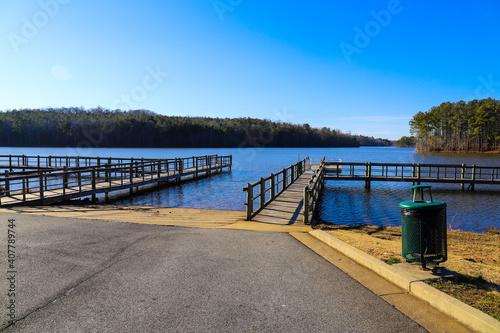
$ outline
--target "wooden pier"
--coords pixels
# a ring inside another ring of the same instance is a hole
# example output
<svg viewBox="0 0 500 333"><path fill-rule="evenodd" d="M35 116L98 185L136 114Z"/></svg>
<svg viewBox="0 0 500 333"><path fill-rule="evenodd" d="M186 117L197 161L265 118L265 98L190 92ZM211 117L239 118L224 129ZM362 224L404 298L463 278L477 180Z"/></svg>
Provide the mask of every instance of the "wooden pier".
<svg viewBox="0 0 500 333"><path fill-rule="evenodd" d="M405 182L420 184L421 182L430 183L451 183L460 184L462 189L468 188L473 191L476 184L500 184L500 167L494 167L470 165L435 164L397 163L375 163L323 162L322 164L325 168L324 180L334 180L365 181L365 188L370 188L371 182L376 181Z"/></svg>
<svg viewBox="0 0 500 333"><path fill-rule="evenodd" d="M178 181L187 177L196 178L213 173L231 169L232 163L232 156L220 156L216 155L169 159L131 159L118 158L50 156L46 157L36 156L15 155L0 156L0 168L7 170L0 176L0 205L34 205L54 203L74 198L90 196L94 202L97 194L104 193L107 200L110 192L129 189L131 193L139 188L152 184L160 185L174 181Z"/></svg>
<svg viewBox="0 0 500 333"><path fill-rule="evenodd" d="M473 190L476 184L495 184L500 185L500 167L475 166L438 164L367 163L334 162L323 159L320 164L312 167L313 171L305 172L305 170L294 180L294 186L287 186L283 188L280 195L267 197L261 194L271 190L265 184L269 177L248 185L243 189L247 191L247 220L281 224L291 224L303 221L304 224L310 224L314 218L324 184L326 180L365 181L365 188L370 188L371 182L376 181L407 182L412 184L429 183L452 183L459 184L462 190L466 188ZM255 196L247 189L260 186L259 194ZM258 209L254 210L253 206L256 199L259 203Z"/></svg>
<svg viewBox="0 0 500 333"><path fill-rule="evenodd" d="M303 188L310 176L305 173L310 169L310 163L308 157L290 166L257 181L253 183L248 183L243 189L246 193L246 220L251 220L255 221L254 217L258 215L259 221L268 223L291 224L291 219L295 222L299 217L301 210L298 206L298 202L302 199Z"/></svg>

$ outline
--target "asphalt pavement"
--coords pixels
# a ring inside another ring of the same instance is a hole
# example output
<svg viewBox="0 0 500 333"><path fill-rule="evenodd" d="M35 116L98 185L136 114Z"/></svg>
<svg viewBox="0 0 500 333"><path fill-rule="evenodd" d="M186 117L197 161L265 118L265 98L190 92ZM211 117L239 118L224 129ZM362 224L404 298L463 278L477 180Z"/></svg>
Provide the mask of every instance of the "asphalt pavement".
<svg viewBox="0 0 500 333"><path fill-rule="evenodd" d="M221 229L201 229L26 215L12 213L0 215L1 234L0 269L4 278L0 279L1 331L10 332L426 332L423 328L311 250L287 233ZM7 280L10 276L8 245L9 229L15 230L14 280ZM9 324L10 305L14 298L16 324ZM15 297L6 296L12 286L15 290ZM8 219L15 219L13 228L9 228Z"/></svg>

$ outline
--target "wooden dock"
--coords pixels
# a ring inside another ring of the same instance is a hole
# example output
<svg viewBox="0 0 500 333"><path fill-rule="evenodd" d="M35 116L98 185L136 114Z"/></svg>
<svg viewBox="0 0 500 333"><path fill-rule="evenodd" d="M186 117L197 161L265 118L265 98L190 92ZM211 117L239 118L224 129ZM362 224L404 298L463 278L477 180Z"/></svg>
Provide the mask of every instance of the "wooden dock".
<svg viewBox="0 0 500 333"><path fill-rule="evenodd" d="M314 172L310 170L310 164L309 157L290 166L257 181L246 185L243 189L246 193L246 220L251 220L255 222L290 225L303 222L302 205L304 187L307 185Z"/></svg>
<svg viewBox="0 0 500 333"><path fill-rule="evenodd" d="M252 218L252 221L256 222L278 224L292 225L293 224L303 224L304 220L303 199L304 189L308 184L314 172L312 171L306 171L298 178L284 191Z"/></svg>
<svg viewBox="0 0 500 333"><path fill-rule="evenodd" d="M335 180L364 181L366 189L370 187L371 182L376 181L403 182L414 183L418 184L423 183L451 183L460 184L462 189L466 187L473 191L476 184L493 184L500 185L500 167L468 165L435 164L405 163L373 163L369 162L363 163L339 162L321 162L325 169L324 180Z"/></svg>
<svg viewBox="0 0 500 333"><path fill-rule="evenodd" d="M129 189L131 193L139 188L153 184L161 185L173 181L179 181L187 177L194 178L225 170L230 170L232 165L232 156L221 156L213 155L184 158L166 159L117 159L107 158L102 160L113 163L100 163L102 158L92 158L72 157L59 160L69 162L70 167L64 166L62 170L57 170L46 167L62 168L61 165L47 165L43 163L41 168L35 171L5 172L0 178L0 206L49 204L75 198L90 196L94 202L97 194L104 193L107 200L109 192ZM5 168L9 170L25 169L26 166L36 167L29 164L29 158L21 157L18 164L14 163L19 159L9 156L12 162ZM37 162L44 161L45 157L38 157ZM1 155L0 159L6 157Z"/></svg>
<svg viewBox="0 0 500 333"><path fill-rule="evenodd" d="M294 179L282 189L279 195L266 196L268 191L272 192L273 184L277 182L271 176L247 185L244 189L247 193L247 220L266 223L281 224L291 224L300 223L309 224L313 221L324 184L326 180L365 181L365 188L370 188L371 182L377 181L405 182L414 184L427 183L451 183L460 184L462 189L468 188L473 191L476 184L493 184L500 185L500 167L477 166L434 164L415 164L373 163L327 162L324 158L319 165L312 166L312 171L304 171L307 169L294 168L302 171ZM253 197L254 187L259 190L257 195ZM271 186L265 185L269 179ZM254 209L255 204L258 208ZM289 167L293 170L293 166Z"/></svg>

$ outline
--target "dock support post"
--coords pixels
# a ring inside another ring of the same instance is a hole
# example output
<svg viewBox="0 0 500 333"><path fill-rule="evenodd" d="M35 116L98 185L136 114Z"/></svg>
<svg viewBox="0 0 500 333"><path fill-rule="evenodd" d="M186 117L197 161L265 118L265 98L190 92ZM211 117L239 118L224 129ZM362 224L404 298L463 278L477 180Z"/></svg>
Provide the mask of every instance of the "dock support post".
<svg viewBox="0 0 500 333"><path fill-rule="evenodd" d="M42 204L43 204L44 194L44 179L43 174L40 174L39 179L39 189L40 199L42 200Z"/></svg>
<svg viewBox="0 0 500 333"><path fill-rule="evenodd" d="M371 185L371 181L370 183L371 177L371 164L370 162L366 162L365 169L365 177L367 177L367 179L365 181L365 187L366 189L370 189Z"/></svg>
<svg viewBox="0 0 500 333"><path fill-rule="evenodd" d="M97 170L96 177L98 178L100 177L99 168L101 163L100 162L100 157L97 157Z"/></svg>
<svg viewBox="0 0 500 333"><path fill-rule="evenodd" d="M420 183L421 175L421 166L419 162L417 165L417 176L418 182L417 180L417 185L420 185L421 181Z"/></svg>
<svg viewBox="0 0 500 333"><path fill-rule="evenodd" d="M68 170L67 166L64 166L63 169L63 186L64 188L68 188L68 175L67 170Z"/></svg>
<svg viewBox="0 0 500 333"><path fill-rule="evenodd" d="M22 188L23 200L23 204L26 200L26 195L27 187L26 189L25 179L27 180L27 178L24 178L22 180Z"/></svg>
<svg viewBox="0 0 500 333"><path fill-rule="evenodd" d="M8 178L10 177L10 175L9 171L6 170L5 173L5 194L6 196L10 196L10 182Z"/></svg>
<svg viewBox="0 0 500 333"><path fill-rule="evenodd" d="M470 190L473 191L474 191L475 181L476 176L475 172L476 174L476 169L474 163L472 166L472 181L470 186Z"/></svg>
<svg viewBox="0 0 500 333"><path fill-rule="evenodd" d="M465 174L466 168L465 164L462 164L461 173L461 180L465 179ZM463 191L465 187L465 184L462 182L460 186L461 190Z"/></svg>
<svg viewBox="0 0 500 333"><path fill-rule="evenodd" d="M129 170L129 181L132 186L133 183L133 171L134 173L133 166L133 162L131 162ZM131 186L129 191L131 196L133 193L133 187L132 188Z"/></svg>
<svg viewBox="0 0 500 333"><path fill-rule="evenodd" d="M304 186L303 205L303 220L304 224L309 224L309 205L310 195L309 190L307 185L305 188Z"/></svg>
<svg viewBox="0 0 500 333"><path fill-rule="evenodd" d="M413 161L412 166L412 178L415 178L416 173L415 164ZM412 187L414 184L415 186L415 182L411 182ZM383 171L383 166L382 169Z"/></svg>
<svg viewBox="0 0 500 333"><path fill-rule="evenodd" d="M247 183L247 189L246 216L246 220L249 221L251 220L253 211L253 186L249 183Z"/></svg>
<svg viewBox="0 0 500 333"><path fill-rule="evenodd" d="M199 175L199 160L197 157L195 160L195 167L196 171L195 175L197 179Z"/></svg>
<svg viewBox="0 0 500 333"><path fill-rule="evenodd" d="M264 178L261 177L260 180L260 208L262 209L264 207L265 203L265 182Z"/></svg>
<svg viewBox="0 0 500 333"><path fill-rule="evenodd" d="M92 202L95 202L96 200L96 196L95 192L96 188L96 171L94 167L91 172L91 184L93 192L92 195Z"/></svg>
<svg viewBox="0 0 500 333"><path fill-rule="evenodd" d="M287 187L287 173L286 168L283 168L282 172L283 176L283 185L282 190L284 191Z"/></svg>
<svg viewBox="0 0 500 333"><path fill-rule="evenodd" d="M275 176L272 172L270 175L270 195L271 201L275 199Z"/></svg>
<svg viewBox="0 0 500 333"><path fill-rule="evenodd" d="M105 166L105 180L106 182L110 181L111 176L110 173L110 167L108 163L106 163Z"/></svg>
<svg viewBox="0 0 500 333"><path fill-rule="evenodd" d="M109 203L109 192L105 192L105 203Z"/></svg>

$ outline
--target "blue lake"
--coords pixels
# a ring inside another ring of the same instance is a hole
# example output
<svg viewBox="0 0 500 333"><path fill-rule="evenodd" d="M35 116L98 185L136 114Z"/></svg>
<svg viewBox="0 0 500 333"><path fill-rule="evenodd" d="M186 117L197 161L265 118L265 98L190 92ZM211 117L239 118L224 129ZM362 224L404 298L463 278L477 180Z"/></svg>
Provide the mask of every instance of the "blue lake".
<svg viewBox="0 0 500 333"><path fill-rule="evenodd" d="M308 156L313 160L324 157L348 162L440 163L491 166L500 166L500 156L493 154L456 154L416 153L415 149L387 147L335 148L231 148L209 149L122 149L96 148L85 149L71 148L14 148L2 147L0 151L2 155L8 154L80 156L164 158L185 157L214 154L223 155L233 155L233 172L221 174L195 181L169 187L132 197L117 200L116 204L127 204L168 207L182 207L233 210L244 210L245 197L242 188L245 184L266 176ZM364 182L349 182L327 181L322 202L319 208L319 218L325 222L343 224L399 225L401 219L398 204L402 201L411 199L411 184L399 183L373 182L370 190L364 189ZM484 232L488 227L500 227L500 188L491 186L477 185L475 191L459 191L459 184L433 184L433 197L448 204L448 224L455 229Z"/></svg>

